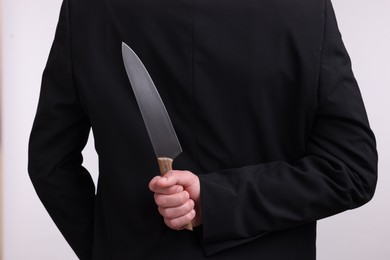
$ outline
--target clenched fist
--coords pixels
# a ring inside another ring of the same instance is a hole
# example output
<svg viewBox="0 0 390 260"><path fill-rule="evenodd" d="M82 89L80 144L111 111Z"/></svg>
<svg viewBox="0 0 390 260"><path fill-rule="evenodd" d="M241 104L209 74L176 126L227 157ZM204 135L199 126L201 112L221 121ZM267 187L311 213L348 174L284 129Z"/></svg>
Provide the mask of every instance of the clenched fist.
<svg viewBox="0 0 390 260"><path fill-rule="evenodd" d="M159 213L163 216L165 224L172 229L179 230L183 229L185 225L192 223L193 227L201 225L202 221L201 215L200 194L200 184L199 179L196 175L189 171L172 170L163 176L157 176L152 179L149 184L149 188L154 194L155 203L157 204Z"/></svg>

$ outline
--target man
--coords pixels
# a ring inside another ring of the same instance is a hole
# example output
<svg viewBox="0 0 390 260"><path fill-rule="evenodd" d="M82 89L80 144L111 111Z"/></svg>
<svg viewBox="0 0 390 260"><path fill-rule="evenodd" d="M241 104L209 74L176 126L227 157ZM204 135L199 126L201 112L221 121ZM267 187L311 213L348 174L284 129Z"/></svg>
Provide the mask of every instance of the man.
<svg viewBox="0 0 390 260"><path fill-rule="evenodd" d="M341 39L330 0L197 1L183 0L118 0L112 1L64 0L54 42L43 77L39 104L30 140L29 155L29 172L37 193L59 229L80 259L214 259L315 260L316 220L361 206L372 198L376 186L377 158L374 135L370 129L358 87L352 72L349 58ZM121 49L122 40L138 54L150 73L170 115L184 152L176 158L173 170L164 177L156 177L159 168L122 62ZM82 166L81 153L92 126L96 150L99 156L99 177L96 194L90 175ZM195 228L193 232L180 229L191 222Z"/></svg>

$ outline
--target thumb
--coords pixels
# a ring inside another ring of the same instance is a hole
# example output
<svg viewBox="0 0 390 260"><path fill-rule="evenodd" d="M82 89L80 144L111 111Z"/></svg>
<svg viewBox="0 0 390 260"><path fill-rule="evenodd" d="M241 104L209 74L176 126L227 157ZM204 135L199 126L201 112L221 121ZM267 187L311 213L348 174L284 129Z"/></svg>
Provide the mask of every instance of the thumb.
<svg viewBox="0 0 390 260"><path fill-rule="evenodd" d="M172 185L180 185L184 187L184 188L189 187L196 183L197 179L197 176L191 172L190 171L172 170L170 171L162 177L162 179L164 178L168 179L166 181L167 184Z"/></svg>

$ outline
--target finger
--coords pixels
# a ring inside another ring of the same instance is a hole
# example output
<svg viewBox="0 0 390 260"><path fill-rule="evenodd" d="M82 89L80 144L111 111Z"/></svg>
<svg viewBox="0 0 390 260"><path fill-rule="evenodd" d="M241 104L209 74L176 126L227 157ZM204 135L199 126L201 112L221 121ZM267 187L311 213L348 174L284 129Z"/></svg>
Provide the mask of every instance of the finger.
<svg viewBox="0 0 390 260"><path fill-rule="evenodd" d="M185 187L188 187L194 184L198 179L196 175L189 171L174 170L170 170L166 175L164 175L162 179L158 181L158 185L175 185L173 184L181 185ZM165 181L164 177L165 178L167 179Z"/></svg>
<svg viewBox="0 0 390 260"><path fill-rule="evenodd" d="M172 186L164 188L157 187L157 186L152 188L151 190L156 193L166 195L172 195L174 194L183 192L184 189L183 186L179 185L175 185L173 186Z"/></svg>
<svg viewBox="0 0 390 260"><path fill-rule="evenodd" d="M163 177L159 176L155 176L149 183L149 188L152 192L164 194L173 194L178 192L182 192L184 189L181 185L177 185L161 187L161 185L157 185L157 182Z"/></svg>
<svg viewBox="0 0 390 260"><path fill-rule="evenodd" d="M156 186L156 184L157 180L161 178L161 176L155 176L149 183L149 188L152 192Z"/></svg>
<svg viewBox="0 0 390 260"><path fill-rule="evenodd" d="M173 171L169 171L169 172L160 178L156 180L155 185L161 188L163 188L171 186L176 185L178 181L177 178L177 173L176 175Z"/></svg>
<svg viewBox="0 0 390 260"><path fill-rule="evenodd" d="M184 204L188 201L190 197L188 192L186 191L182 191L184 192L177 193L170 195L161 194L157 193L154 194L154 198L156 203L159 207L168 208L174 207L178 207Z"/></svg>
<svg viewBox="0 0 390 260"><path fill-rule="evenodd" d="M164 218L164 221L167 226L173 229L178 230L182 230L188 224L193 220L196 214L195 210L191 210L188 214L185 215L174 219L170 219Z"/></svg>
<svg viewBox="0 0 390 260"><path fill-rule="evenodd" d="M180 217L186 215L191 212L194 208L195 203L194 202L194 201L190 199L184 204L178 207L166 208L158 207L158 209L160 213L164 218L171 219L179 218Z"/></svg>

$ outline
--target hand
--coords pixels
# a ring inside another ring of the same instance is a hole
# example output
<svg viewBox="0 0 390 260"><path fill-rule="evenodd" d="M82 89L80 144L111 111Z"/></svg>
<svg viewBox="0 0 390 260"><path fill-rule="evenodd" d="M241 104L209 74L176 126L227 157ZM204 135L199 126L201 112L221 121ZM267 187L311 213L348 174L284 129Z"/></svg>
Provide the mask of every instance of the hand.
<svg viewBox="0 0 390 260"><path fill-rule="evenodd" d="M190 171L183 171L173 170L164 175L163 177L159 176L154 177L150 182L149 185L150 190L154 192L155 203L157 204L159 213L164 217L165 224L172 229L179 230L183 229L185 225L192 223L193 227L201 225L202 220L201 216L200 193L200 182L198 177Z"/></svg>

